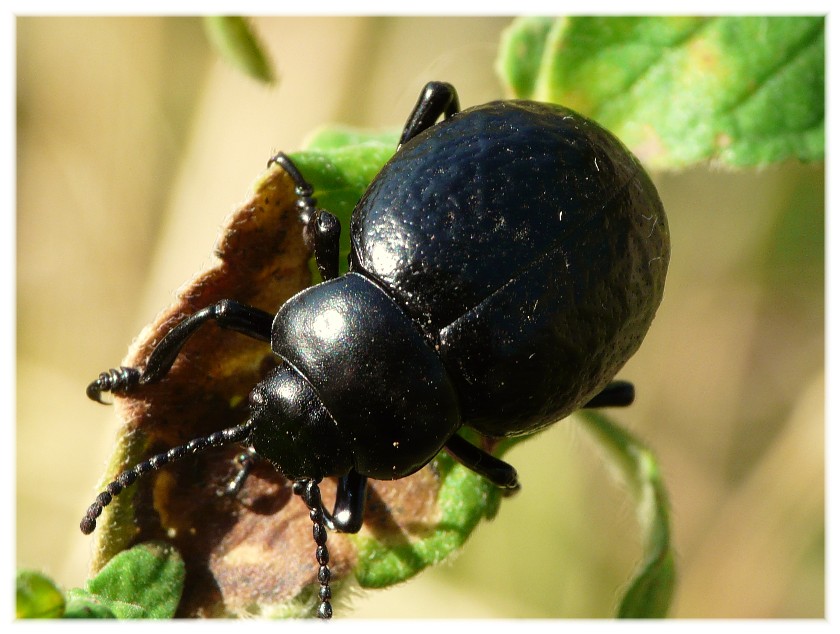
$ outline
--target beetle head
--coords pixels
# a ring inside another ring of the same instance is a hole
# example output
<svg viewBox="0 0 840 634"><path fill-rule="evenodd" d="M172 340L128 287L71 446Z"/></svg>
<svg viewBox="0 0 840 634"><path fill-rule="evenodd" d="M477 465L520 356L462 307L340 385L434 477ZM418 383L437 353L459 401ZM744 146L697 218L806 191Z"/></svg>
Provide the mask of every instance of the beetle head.
<svg viewBox="0 0 840 634"><path fill-rule="evenodd" d="M352 457L348 445L335 421L309 382L295 369L283 361L262 381L250 393L251 420L254 425L250 440L253 447L259 455L269 461L290 480L319 479L324 477L345 475L352 467Z"/></svg>

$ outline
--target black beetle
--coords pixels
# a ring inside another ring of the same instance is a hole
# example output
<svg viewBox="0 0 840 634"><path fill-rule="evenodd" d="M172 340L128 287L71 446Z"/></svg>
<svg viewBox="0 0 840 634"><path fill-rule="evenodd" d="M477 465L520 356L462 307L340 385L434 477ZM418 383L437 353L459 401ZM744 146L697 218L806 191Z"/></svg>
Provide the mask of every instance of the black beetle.
<svg viewBox="0 0 840 634"><path fill-rule="evenodd" d="M256 456L267 460L295 484L313 519L321 588L319 616L331 616L326 529L357 532L362 526L367 478L398 480L428 464L442 449L498 486L512 491L519 487L515 469L455 433L464 425L492 438L533 433L582 407L629 405L634 397L632 384L611 379L638 348L661 300L670 252L667 219L654 186L634 156L613 135L577 113L556 105L525 101L496 101L459 112L458 94L449 83L427 83L403 131L397 151L372 182L352 214L350 272L338 276L338 219L316 206L312 189L286 154L273 157L294 179L305 233L324 281L293 296L275 315L226 299L181 321L156 345L143 370L125 367L102 373L88 388L88 396L99 401L102 392L125 394L164 377L188 338L206 321L270 343L280 362L250 393L250 416L246 422L160 454L119 475L94 502L80 525L89 534L105 504L141 475L193 452L240 441L248 447L242 470L228 489L235 494ZM317 482L330 475L340 479L333 513L324 510Z"/></svg>

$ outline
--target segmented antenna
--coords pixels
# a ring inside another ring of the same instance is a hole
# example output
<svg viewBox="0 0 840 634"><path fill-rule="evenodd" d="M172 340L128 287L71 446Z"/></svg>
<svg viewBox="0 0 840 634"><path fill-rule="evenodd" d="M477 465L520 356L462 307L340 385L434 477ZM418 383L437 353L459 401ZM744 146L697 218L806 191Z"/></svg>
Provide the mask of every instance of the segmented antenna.
<svg viewBox="0 0 840 634"><path fill-rule="evenodd" d="M324 512L317 480L296 480L293 485L293 492L300 496L309 509L310 518L313 523L313 537L316 544L316 559L319 565L318 580L321 585L319 596L321 603L318 609L318 617L324 619L330 619L333 613L330 601L331 597L329 559L329 553L326 545L327 537L327 529L324 522Z"/></svg>
<svg viewBox="0 0 840 634"><path fill-rule="evenodd" d="M167 452L155 455L150 458L119 474L114 481L107 485L87 511L80 524L81 531L85 534L91 534L96 526L96 519L101 513L104 507L110 504L113 498L143 475L191 454L197 453L207 449L245 440L249 435L255 425L250 419L243 424L216 432L205 437L193 439L186 444L171 449Z"/></svg>

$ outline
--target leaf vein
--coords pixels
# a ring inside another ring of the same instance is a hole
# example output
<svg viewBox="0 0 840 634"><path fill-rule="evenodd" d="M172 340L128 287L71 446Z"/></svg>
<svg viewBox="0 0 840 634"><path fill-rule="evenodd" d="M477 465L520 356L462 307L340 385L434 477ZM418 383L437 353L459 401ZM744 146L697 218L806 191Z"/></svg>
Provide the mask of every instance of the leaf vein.
<svg viewBox="0 0 840 634"><path fill-rule="evenodd" d="M648 65L622 85L617 87L614 93L605 97L593 110L593 116L597 121L601 113L602 105L612 104L613 100L634 91L641 81L653 71L657 70L670 63L669 59L678 50L682 48L689 42L697 38L704 31L716 22L717 18L703 18L696 26L688 31L675 41L661 47L662 52L654 63Z"/></svg>
<svg viewBox="0 0 840 634"><path fill-rule="evenodd" d="M752 84L746 86L746 90L731 103L720 108L713 114L718 115L728 115L751 99L759 95L763 89L766 89L769 82L786 68L795 62L813 46L818 45L818 41L814 37L815 32L823 30L823 22L817 22L816 28L809 30L801 40L789 50L789 54L768 70Z"/></svg>

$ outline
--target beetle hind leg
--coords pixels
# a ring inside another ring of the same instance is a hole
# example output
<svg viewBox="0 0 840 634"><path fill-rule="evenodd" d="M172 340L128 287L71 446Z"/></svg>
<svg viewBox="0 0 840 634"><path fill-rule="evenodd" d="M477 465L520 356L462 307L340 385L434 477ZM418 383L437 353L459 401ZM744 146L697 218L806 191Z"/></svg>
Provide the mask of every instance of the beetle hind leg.
<svg viewBox="0 0 840 634"><path fill-rule="evenodd" d="M455 434L446 442L445 447L448 453L462 465L474 471L488 480L498 487L505 490L506 494L512 494L520 488L517 472L514 467L471 444L459 435Z"/></svg>

